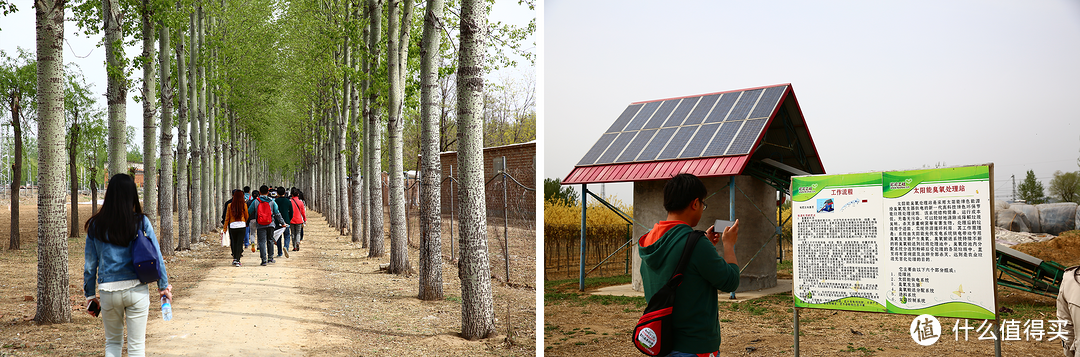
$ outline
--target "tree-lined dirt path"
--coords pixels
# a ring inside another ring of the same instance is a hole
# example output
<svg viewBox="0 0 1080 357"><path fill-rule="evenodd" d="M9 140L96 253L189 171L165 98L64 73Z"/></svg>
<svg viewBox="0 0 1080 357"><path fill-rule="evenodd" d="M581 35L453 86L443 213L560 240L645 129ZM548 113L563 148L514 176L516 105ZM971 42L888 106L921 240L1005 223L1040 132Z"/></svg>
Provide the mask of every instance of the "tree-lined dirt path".
<svg viewBox="0 0 1080 357"><path fill-rule="evenodd" d="M242 268L232 267L228 248L200 243L192 254L179 254L179 260L215 260L202 279L186 291L177 291L173 321L162 321L158 304L153 303L147 333L147 352L153 355L168 356L345 356L418 355L462 356L489 355L533 355L535 346L535 291L530 288L512 287L493 281L498 336L478 341L469 341L459 338L461 319L460 286L455 265L445 260L443 272L445 300L421 301L417 299L418 280L416 276L389 275L379 269L379 264L389 262L388 256L368 259L366 250L333 231L318 213L309 211L309 221L300 252L290 252L290 258L279 257L274 265L260 266L258 252L245 251ZM409 248L410 263L415 267L418 261L417 250ZM517 269L532 269L535 260L526 259ZM502 259L494 247L490 247L494 259ZM497 240L489 237L489 245Z"/></svg>
<svg viewBox="0 0 1080 357"><path fill-rule="evenodd" d="M258 252L245 251L242 267L233 267L225 261L206 272L206 276L196 287L174 302L173 321L162 322L157 304L153 305L151 317L155 322L148 326L147 343L154 355L169 356L291 356L302 355L304 350L310 346L343 343L336 336L319 333L327 324L316 303L302 294L307 281L313 278L310 272L317 264L311 255L317 251L309 248L298 252L290 252L290 258L281 257L276 259L277 263L261 266ZM331 235L322 222L312 222L308 226L309 242Z"/></svg>

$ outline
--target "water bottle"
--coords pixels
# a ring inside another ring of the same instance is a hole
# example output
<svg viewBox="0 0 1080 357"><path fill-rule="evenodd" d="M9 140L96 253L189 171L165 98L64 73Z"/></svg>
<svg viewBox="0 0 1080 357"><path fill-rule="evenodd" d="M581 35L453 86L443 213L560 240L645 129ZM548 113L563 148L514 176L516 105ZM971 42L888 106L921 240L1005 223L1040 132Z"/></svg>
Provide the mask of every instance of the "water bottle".
<svg viewBox="0 0 1080 357"><path fill-rule="evenodd" d="M161 299L162 304L161 309L162 316L164 321L170 321L172 318L172 310L170 300L163 296Z"/></svg>

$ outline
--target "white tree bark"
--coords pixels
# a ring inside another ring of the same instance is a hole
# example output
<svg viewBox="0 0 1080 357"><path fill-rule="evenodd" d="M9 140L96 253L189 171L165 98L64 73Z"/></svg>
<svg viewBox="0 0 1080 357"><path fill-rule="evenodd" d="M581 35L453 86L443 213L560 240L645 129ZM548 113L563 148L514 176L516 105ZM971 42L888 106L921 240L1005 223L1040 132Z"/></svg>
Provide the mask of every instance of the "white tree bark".
<svg viewBox="0 0 1080 357"><path fill-rule="evenodd" d="M102 14L105 32L105 38L107 69L108 75L107 94L109 125L108 152L108 176L106 182L113 175L127 172L126 151L126 104L128 85L124 69L120 66L124 56L122 31L123 17L120 13L118 0L102 0Z"/></svg>
<svg viewBox="0 0 1080 357"><path fill-rule="evenodd" d="M189 34L191 43L189 70L191 88L189 92L190 101L189 109L191 124L191 165L190 172L191 184L190 188L191 198L191 242L199 242L202 231L202 184L202 167L201 163L202 147L200 143L201 119L202 115L199 105L199 91L200 79L198 65L200 54L198 11L191 13L190 19L191 25Z"/></svg>
<svg viewBox="0 0 1080 357"><path fill-rule="evenodd" d="M210 220L210 201L212 184L210 178L210 155L208 141L207 83L206 70L209 60L206 54L205 27L205 11L201 4L198 8L198 74L198 103L199 149L201 184L196 186L201 191L200 195L201 201L199 213L199 233L209 232Z"/></svg>
<svg viewBox="0 0 1080 357"><path fill-rule="evenodd" d="M408 54L408 43L411 26L411 18L414 0L391 0L388 7L388 71L390 87L389 93L388 112L389 116L388 125L389 144L391 148L390 155L389 184L391 232L391 257L388 272L395 274L408 274L412 270L408 258L407 222L405 215L403 152L403 126L402 109L404 98L404 77ZM399 10L403 5L404 9Z"/></svg>
<svg viewBox="0 0 1080 357"><path fill-rule="evenodd" d="M381 173L381 159L380 122L375 103L376 95L374 90L368 92L370 106L367 111L367 144L364 151L368 154L367 172L370 177L369 195L370 215L369 225L370 229L369 236L369 257L382 257L385 253L384 245ZM368 58L373 67L377 66L377 60L379 56L378 44L380 41L382 4L382 0L368 0L368 15L371 28L368 40Z"/></svg>
<svg viewBox="0 0 1080 357"><path fill-rule="evenodd" d="M64 0L54 1L38 1L34 7L36 13L38 128L38 147L39 161L38 182L40 189L38 198L37 259L37 296L35 321L50 323L66 323L71 321L71 306L69 297L68 256L66 233L65 201L66 197L65 186L67 161L65 146L64 110L65 106L63 85L64 81L63 60Z"/></svg>
<svg viewBox="0 0 1080 357"><path fill-rule="evenodd" d="M188 140L190 105L188 100L189 80L187 70L189 66L186 62L188 58L185 49L185 39L182 31L178 31L176 48L177 68L178 72L177 79L177 85L179 89L179 95L177 151L177 184L176 188L178 220L178 245L176 250L189 250L192 239L190 231L191 223L190 209L189 168L189 161L188 157L189 151Z"/></svg>
<svg viewBox="0 0 1080 357"><path fill-rule="evenodd" d="M162 255L167 256L173 255L173 246L174 228L172 219L174 186L172 140L173 136L171 131L173 124L172 120L173 98L171 81L170 44L170 29L164 25L164 22L159 22L159 60L161 91L161 113L160 158L161 166L159 199L158 201L160 221L157 227L157 234Z"/></svg>
<svg viewBox="0 0 1080 357"><path fill-rule="evenodd" d="M459 192L461 223L459 275L462 292L462 337L473 340L487 337L494 333L494 316L486 231L486 215L483 154L482 149L483 132L484 58L487 24L484 0L462 0L459 55L457 77L458 95L458 157L462 180Z"/></svg>
<svg viewBox="0 0 1080 357"><path fill-rule="evenodd" d="M143 182L143 211L153 222L157 217L157 206L158 202L156 177L157 171L155 160L157 156L157 124L154 117L156 110L156 89L154 67L154 25L151 19L154 16L150 8L152 0L142 0L142 28L143 86L142 90L143 120L143 165L144 169Z"/></svg>
<svg viewBox="0 0 1080 357"><path fill-rule="evenodd" d="M422 300L440 300L444 299L442 285L441 224L441 162L439 154L439 129L440 121L437 97L438 93L438 58L440 45L444 0L428 0L425 10L424 26L421 47L421 98L422 142L421 195L421 205L420 226L421 243L419 259L419 289L418 298Z"/></svg>

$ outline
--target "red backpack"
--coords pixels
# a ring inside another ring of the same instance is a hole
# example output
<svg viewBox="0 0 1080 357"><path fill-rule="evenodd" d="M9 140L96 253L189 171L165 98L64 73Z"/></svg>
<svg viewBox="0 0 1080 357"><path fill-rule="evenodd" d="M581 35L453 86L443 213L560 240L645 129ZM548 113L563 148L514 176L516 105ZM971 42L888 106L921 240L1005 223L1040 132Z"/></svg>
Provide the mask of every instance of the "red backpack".
<svg viewBox="0 0 1080 357"><path fill-rule="evenodd" d="M257 200L259 201L257 208L257 224L265 226L271 225L273 221L272 210L270 203L262 200L261 197Z"/></svg>
<svg viewBox="0 0 1080 357"><path fill-rule="evenodd" d="M632 340L637 348L643 353L650 356L664 356L670 353L673 349L670 342L671 337L663 338L665 331L670 331L673 327L672 316L677 288L683 280L683 272L689 263L693 250L700 238L704 236L704 232L695 230L689 234L685 242L683 252L672 276L665 285L656 292L650 300L643 314L631 335ZM672 332L667 332L668 336Z"/></svg>

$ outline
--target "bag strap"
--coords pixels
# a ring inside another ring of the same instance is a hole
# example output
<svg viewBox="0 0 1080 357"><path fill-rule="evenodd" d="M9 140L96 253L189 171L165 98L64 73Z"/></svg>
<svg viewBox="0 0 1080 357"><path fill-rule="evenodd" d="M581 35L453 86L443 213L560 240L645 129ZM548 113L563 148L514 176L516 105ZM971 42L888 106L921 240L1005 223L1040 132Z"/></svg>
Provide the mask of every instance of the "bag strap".
<svg viewBox="0 0 1080 357"><path fill-rule="evenodd" d="M703 231L695 230L689 233L685 243L683 252L673 274L672 279L673 279L677 276L681 275L689 264L692 253L697 241L706 234Z"/></svg>

